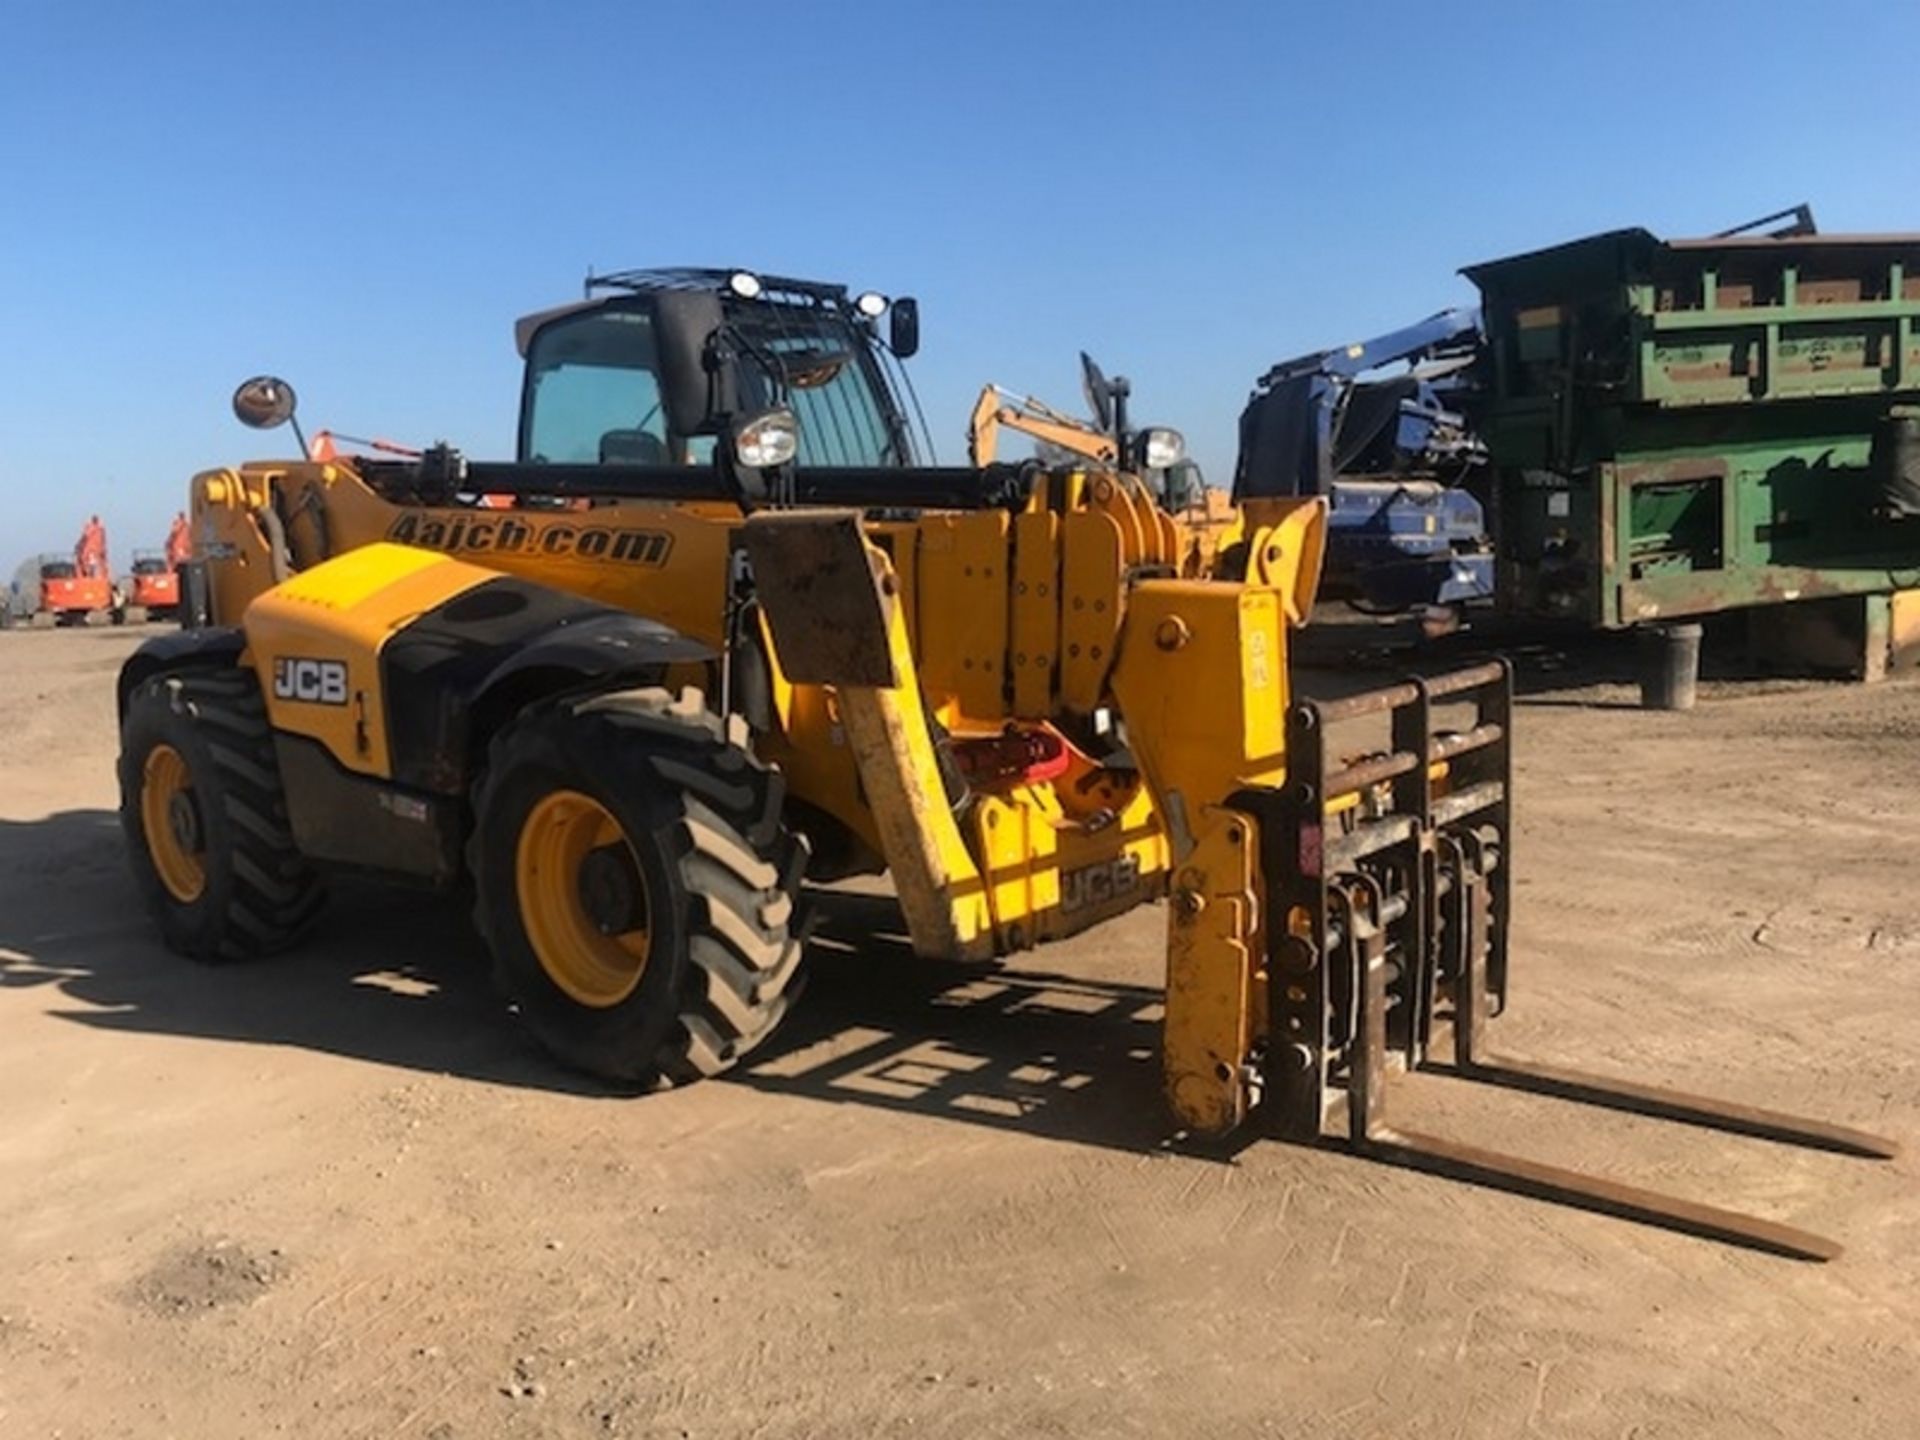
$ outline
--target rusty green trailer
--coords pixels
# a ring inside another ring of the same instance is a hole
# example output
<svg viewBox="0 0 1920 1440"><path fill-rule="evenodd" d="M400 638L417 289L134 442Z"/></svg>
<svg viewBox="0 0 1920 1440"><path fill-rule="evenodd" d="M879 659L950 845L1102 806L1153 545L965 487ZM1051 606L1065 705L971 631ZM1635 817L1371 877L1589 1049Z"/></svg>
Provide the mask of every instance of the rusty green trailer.
<svg viewBox="0 0 1920 1440"><path fill-rule="evenodd" d="M1920 586L1920 236L1807 235L1666 241L1631 228L1465 269L1482 293L1487 343L1480 426L1491 455L1501 603L1510 614L1611 628L1743 608L1846 596L1834 613L1854 618L1869 649L1900 628L1913 603L1890 598Z"/></svg>

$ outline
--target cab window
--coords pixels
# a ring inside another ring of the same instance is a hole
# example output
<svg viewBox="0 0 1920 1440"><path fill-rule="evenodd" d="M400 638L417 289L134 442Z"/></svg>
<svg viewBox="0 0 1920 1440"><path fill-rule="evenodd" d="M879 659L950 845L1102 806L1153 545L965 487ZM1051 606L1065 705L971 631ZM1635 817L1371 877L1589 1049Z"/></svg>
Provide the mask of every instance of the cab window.
<svg viewBox="0 0 1920 1440"><path fill-rule="evenodd" d="M671 458L650 317L643 311L607 308L552 323L538 332L529 350L521 445L522 458L538 463L573 464L619 463L666 464Z"/></svg>

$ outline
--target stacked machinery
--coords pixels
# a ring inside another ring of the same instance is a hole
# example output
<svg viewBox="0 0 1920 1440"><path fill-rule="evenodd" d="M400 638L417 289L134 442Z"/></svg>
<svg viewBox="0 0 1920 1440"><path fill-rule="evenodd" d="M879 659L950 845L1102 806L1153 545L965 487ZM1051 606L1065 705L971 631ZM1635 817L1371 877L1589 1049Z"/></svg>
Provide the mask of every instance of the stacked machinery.
<svg viewBox="0 0 1920 1440"><path fill-rule="evenodd" d="M1283 363L1261 378L1243 416L1237 495L1326 495L1333 512L1329 566L1333 592L1384 609L1489 598L1506 618L1610 629L1747 609L1757 645L1822 660L1803 637L1827 632L1826 655L1867 676L1902 658L1920 663L1920 236L1818 235L1803 207L1785 230L1669 242L1630 228L1466 269L1482 297L1481 311L1449 311L1389 336Z"/></svg>

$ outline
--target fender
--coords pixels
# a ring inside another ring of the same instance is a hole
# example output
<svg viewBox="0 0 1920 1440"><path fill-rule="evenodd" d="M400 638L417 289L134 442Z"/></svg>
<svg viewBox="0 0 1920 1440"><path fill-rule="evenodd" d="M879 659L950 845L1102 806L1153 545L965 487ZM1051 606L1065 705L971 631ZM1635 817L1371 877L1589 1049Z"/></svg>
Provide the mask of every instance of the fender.
<svg viewBox="0 0 1920 1440"><path fill-rule="evenodd" d="M174 632L146 640L122 665L117 682L118 717L124 721L129 700L134 690L152 675L177 669L238 666L245 648L245 639L241 630L234 627L211 627Z"/></svg>
<svg viewBox="0 0 1920 1440"><path fill-rule="evenodd" d="M418 879L441 889L458 879L466 820L465 796L494 732L524 706L554 695L659 682L672 665L710 663L715 652L666 626L525 580L495 575L447 597L391 629L377 655L389 774L382 776L353 772L319 738L277 731L276 748L292 828L301 852L320 863Z"/></svg>
<svg viewBox="0 0 1920 1440"><path fill-rule="evenodd" d="M557 694L662 682L670 666L705 665L718 658L715 649L668 626L523 579L501 575L423 613L390 637L380 652L381 681L386 692L389 748L395 781L448 795L466 790L493 733L528 703Z"/></svg>

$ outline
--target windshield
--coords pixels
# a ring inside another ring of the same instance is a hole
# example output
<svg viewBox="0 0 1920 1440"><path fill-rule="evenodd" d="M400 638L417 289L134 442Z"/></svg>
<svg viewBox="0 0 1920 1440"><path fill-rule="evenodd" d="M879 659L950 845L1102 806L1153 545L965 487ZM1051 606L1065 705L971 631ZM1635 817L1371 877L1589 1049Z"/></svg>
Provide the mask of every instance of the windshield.
<svg viewBox="0 0 1920 1440"><path fill-rule="evenodd" d="M521 438L521 457L532 462L563 464L684 464L708 462L713 455L713 437L684 437L670 431L662 402L658 355L650 316L645 307L610 305L550 323L538 331L529 349ZM741 342L741 406L752 411L773 403L767 369L778 366L789 403L800 423L799 464L826 467L887 467L913 463L906 432L866 336L837 314L764 304L737 307L731 316Z"/></svg>
<svg viewBox="0 0 1920 1440"><path fill-rule="evenodd" d="M903 443L906 426L889 424L889 409L876 385L876 368L863 338L843 321L772 306L755 308L735 317L744 338L783 374L789 403L800 423L799 461L802 465L879 467L905 464L911 458L897 454L896 436ZM743 401L752 409L773 404L764 364L743 366Z"/></svg>

